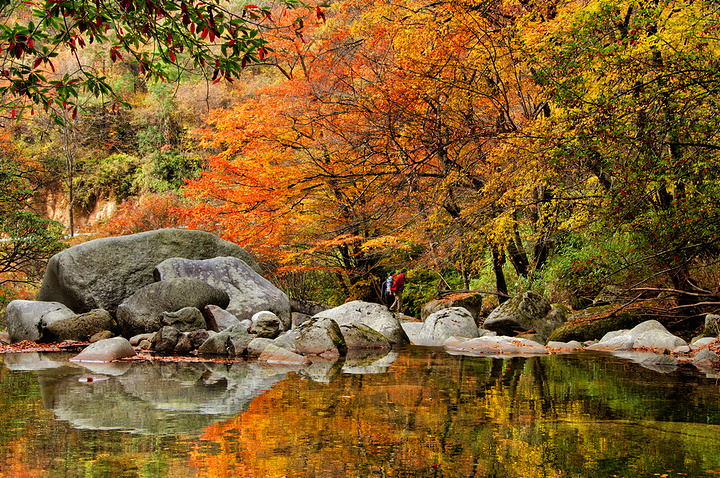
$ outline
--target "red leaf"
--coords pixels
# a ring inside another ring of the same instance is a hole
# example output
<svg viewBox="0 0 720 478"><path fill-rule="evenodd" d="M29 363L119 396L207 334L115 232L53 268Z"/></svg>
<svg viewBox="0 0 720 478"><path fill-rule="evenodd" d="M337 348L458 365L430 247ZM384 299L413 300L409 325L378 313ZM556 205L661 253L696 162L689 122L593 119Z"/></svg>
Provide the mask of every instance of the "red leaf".
<svg viewBox="0 0 720 478"><path fill-rule="evenodd" d="M176 58L174 53L171 49L169 52L169 57L172 62L176 62L175 61Z"/></svg>
<svg viewBox="0 0 720 478"><path fill-rule="evenodd" d="M204 39L208 36L209 31L207 27L205 27L202 32L201 34L201 38Z"/></svg>
<svg viewBox="0 0 720 478"><path fill-rule="evenodd" d="M43 58L39 57L34 61L33 65L33 69L37 68L41 63Z"/></svg>
<svg viewBox="0 0 720 478"><path fill-rule="evenodd" d="M12 109L11 114L13 119L15 118L16 114L16 109Z"/></svg>

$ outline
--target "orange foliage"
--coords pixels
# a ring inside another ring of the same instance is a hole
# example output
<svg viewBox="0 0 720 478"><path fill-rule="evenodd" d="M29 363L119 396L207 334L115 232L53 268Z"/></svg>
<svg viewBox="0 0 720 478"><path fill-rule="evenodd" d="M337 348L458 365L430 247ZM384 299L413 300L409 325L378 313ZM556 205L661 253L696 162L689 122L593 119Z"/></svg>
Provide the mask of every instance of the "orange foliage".
<svg viewBox="0 0 720 478"><path fill-rule="evenodd" d="M181 227L183 223L178 208L181 204L181 200L175 193L154 194L126 201L119 206L116 214L106 222L100 225L97 232L101 236L115 236L131 234L158 229L172 227Z"/></svg>

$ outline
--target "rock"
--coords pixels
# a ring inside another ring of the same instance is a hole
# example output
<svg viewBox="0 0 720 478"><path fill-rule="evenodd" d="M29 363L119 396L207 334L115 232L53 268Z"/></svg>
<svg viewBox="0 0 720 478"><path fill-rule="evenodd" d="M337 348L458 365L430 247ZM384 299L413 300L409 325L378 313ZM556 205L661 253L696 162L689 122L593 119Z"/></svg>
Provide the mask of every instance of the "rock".
<svg viewBox="0 0 720 478"><path fill-rule="evenodd" d="M273 339L277 337L283 329L283 325L281 321L274 313L267 311L261 311L253 315L251 320L253 325L248 329L249 333L256 335L259 338L266 338Z"/></svg>
<svg viewBox="0 0 720 478"><path fill-rule="evenodd" d="M579 350L583 348L582 344L576 341L571 341L566 343L564 342L559 342L551 341L547 343L547 347L552 349L573 350Z"/></svg>
<svg viewBox="0 0 720 478"><path fill-rule="evenodd" d="M10 336L10 334L6 331L0 331L0 343L9 344L11 343Z"/></svg>
<svg viewBox="0 0 720 478"><path fill-rule="evenodd" d="M173 354L177 354L179 355L186 354L194 350L189 337L189 333L185 332L181 332L173 350Z"/></svg>
<svg viewBox="0 0 720 478"><path fill-rule="evenodd" d="M483 299L481 294L477 293L464 293L462 294L454 294L445 298L434 300L428 303L422 308L420 316L422 321L425 322L429 316L441 310L450 308L461 307L467 310L475 320L476 326L480 323L480 319L482 315L482 303Z"/></svg>
<svg viewBox="0 0 720 478"><path fill-rule="evenodd" d="M266 362L272 364L308 365L312 363L308 358L301 355L280 347L274 344L268 344L258 358L259 361Z"/></svg>
<svg viewBox="0 0 720 478"><path fill-rule="evenodd" d="M204 329L199 329L187 333L186 335L190 344L190 350L197 350L209 337L209 332Z"/></svg>
<svg viewBox="0 0 720 478"><path fill-rule="evenodd" d="M410 343L414 344L418 344L418 337L422 328L423 324L422 322L401 321L401 325Z"/></svg>
<svg viewBox="0 0 720 478"><path fill-rule="evenodd" d="M451 337L446 340L443 346L448 352L472 355L500 356L511 355L539 355L548 354L549 350L544 346L532 341L515 337L502 336L486 337L471 338Z"/></svg>
<svg viewBox="0 0 720 478"><path fill-rule="evenodd" d="M162 354L172 354L181 336L183 335L181 331L171 326L164 326L155 333L151 343L152 343L152 349L156 352Z"/></svg>
<svg viewBox="0 0 720 478"><path fill-rule="evenodd" d="M246 355L246 350L248 345L255 337L249 334L247 328L241 324L221 332L220 334L224 333L228 333L228 352L231 358Z"/></svg>
<svg viewBox="0 0 720 478"><path fill-rule="evenodd" d="M318 355L328 357L344 356L347 351L347 347L338 324L333 319L318 318L315 318L303 324L297 329L298 333L298 337L295 341L295 350L302 355Z"/></svg>
<svg viewBox="0 0 720 478"><path fill-rule="evenodd" d="M274 343L272 339L266 338L255 338L247 345L247 355L250 357L258 357L269 344L273 344L276 346L280 346ZM288 347L287 346L282 348Z"/></svg>
<svg viewBox="0 0 720 478"><path fill-rule="evenodd" d="M143 340L152 341L153 335L154 337L154 331L153 333L149 333L139 334L134 336L129 339L130 344L133 346L138 346Z"/></svg>
<svg viewBox="0 0 720 478"><path fill-rule="evenodd" d="M42 340L41 323L46 325L57 321L74 317L76 314L66 306L58 302L33 301L21 300L13 300L6 306L6 317L7 329L11 343L16 343L27 340L37 342Z"/></svg>
<svg viewBox="0 0 720 478"><path fill-rule="evenodd" d="M292 327L296 327L311 319L313 317L310 315L299 312L292 312L291 315L291 319Z"/></svg>
<svg viewBox="0 0 720 478"><path fill-rule="evenodd" d="M661 324L655 320L648 320L638 325L630 330L614 331L607 334L597 343L586 348L589 350L610 351L647 350L662 353L666 351L672 351L678 347L688 345L683 339L673 335Z"/></svg>
<svg viewBox="0 0 720 478"><path fill-rule="evenodd" d="M705 318L705 323L703 335L711 337L716 337L720 336L720 315L714 314L707 314Z"/></svg>
<svg viewBox="0 0 720 478"><path fill-rule="evenodd" d="M56 301L79 313L101 308L113 314L120 303L143 287L155 282L153 274L155 267L165 259L177 257L198 260L208 259L220 256L233 256L243 261L259 273L259 267L249 254L238 246L206 232L176 229L163 229L125 236L96 239L68 248L52 257L48 263L38 295L39 301Z"/></svg>
<svg viewBox="0 0 720 478"><path fill-rule="evenodd" d="M478 335L479 337L488 336L496 336L498 335L497 332L491 331L488 330L481 327L482 328L478 328Z"/></svg>
<svg viewBox="0 0 720 478"><path fill-rule="evenodd" d="M363 324L368 326L387 337L391 343L400 345L409 343L409 340L398 319L383 305L359 301L351 301L337 307L316 314L313 318L324 318L334 320L338 325Z"/></svg>
<svg viewBox="0 0 720 478"><path fill-rule="evenodd" d="M155 332L163 326L163 312L173 312L186 307L194 307L201 310L210 303L222 307L226 306L229 300L226 293L213 287L198 279L180 278L160 281L143 287L122 302L117 308L117 322L123 336L130 337L142 333Z"/></svg>
<svg viewBox="0 0 720 478"><path fill-rule="evenodd" d="M182 332L190 332L195 330L206 329L206 321L200 309L193 307L185 307L174 312L162 312L162 324L173 327Z"/></svg>
<svg viewBox="0 0 720 478"><path fill-rule="evenodd" d="M708 349L703 349L696 353L693 357L693 363L696 363L704 361L708 361L714 364L720 362L720 357L714 352Z"/></svg>
<svg viewBox="0 0 720 478"><path fill-rule="evenodd" d="M690 346L691 350L697 350L707 346L714 343L719 340L715 337L698 337L691 340Z"/></svg>
<svg viewBox="0 0 720 478"><path fill-rule="evenodd" d="M254 337L250 336L246 328L241 324L218 333L214 333L209 335L208 339L204 341L198 349L198 354L208 354L232 356L240 356L245 354L248 345Z"/></svg>
<svg viewBox="0 0 720 478"><path fill-rule="evenodd" d="M523 332L534 330L540 341L545 342L554 330L568 319L569 311L566 307L552 307L544 298L532 291L527 291L523 294L513 297L492 311L483 324L484 329L494 331L501 335L513 336Z"/></svg>
<svg viewBox="0 0 720 478"><path fill-rule="evenodd" d="M91 343L98 342L96 341L112 338L116 336L117 335L113 332L109 330L104 330L96 333L91 336L88 341Z"/></svg>
<svg viewBox="0 0 720 478"><path fill-rule="evenodd" d="M87 347L75 357L70 359L70 361L77 362L110 362L124 358L134 356L135 352L128 340L122 337L116 337L108 339L101 340L92 344Z"/></svg>
<svg viewBox="0 0 720 478"><path fill-rule="evenodd" d="M647 319L642 309L620 309L615 304L606 306L592 307L572 314L567 321L558 327L547 340L562 342L576 341L583 342L600 339L609 332L634 327Z"/></svg>
<svg viewBox="0 0 720 478"><path fill-rule="evenodd" d="M157 265L155 272L156 279L161 280L172 278L189 277L199 279L225 292L230 300L229 304L224 308L240 320L249 319L258 311L270 311L274 313L282 320L285 327L290 329L290 304L287 295L237 257L216 257L208 260L191 260L179 258L168 259Z"/></svg>
<svg viewBox="0 0 720 478"><path fill-rule="evenodd" d="M340 326L340 331L344 339L348 351L360 349L370 349L374 350L381 349L390 349L392 346L389 340L383 335L366 325L362 324L349 324Z"/></svg>
<svg viewBox="0 0 720 478"><path fill-rule="evenodd" d="M47 316L41 320L41 326L43 339L48 342L59 342L67 340L88 341L90 337L99 332L106 331L115 328L115 323L108 311L101 309L97 309L92 311L63 319L47 321Z"/></svg>
<svg viewBox="0 0 720 478"><path fill-rule="evenodd" d="M212 330L218 332L239 324L240 320L235 316L221 307L209 303L203 310L203 314L206 320L208 330Z"/></svg>
<svg viewBox="0 0 720 478"><path fill-rule="evenodd" d="M471 313L464 308L460 307L453 307L451 308L441 309L427 317L420 330L416 338L415 345L432 346L442 346L446 339L453 336L472 338L478 337L478 328Z"/></svg>

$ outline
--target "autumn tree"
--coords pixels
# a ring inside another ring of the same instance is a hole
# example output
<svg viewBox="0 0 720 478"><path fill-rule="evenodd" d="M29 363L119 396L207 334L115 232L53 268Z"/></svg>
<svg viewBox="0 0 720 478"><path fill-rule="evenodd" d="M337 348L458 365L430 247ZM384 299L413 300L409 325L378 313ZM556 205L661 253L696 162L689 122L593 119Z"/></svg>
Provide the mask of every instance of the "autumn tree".
<svg viewBox="0 0 720 478"><path fill-rule="evenodd" d="M718 258L718 148L718 63L720 18L714 5L707 2L649 2L595 1L580 5L572 2L560 4L556 19L528 18L523 37L534 59L535 78L548 101L552 115L543 122L541 135L548 166L577 183L595 184L594 191L602 199L590 219L601 222L609 233L628 233L644 255L649 272L629 285L639 292L649 287L662 287L662 276L678 298L680 307L692 305L712 293L693 278L693 272L703 275L701 266L712 263Z"/></svg>
<svg viewBox="0 0 720 478"><path fill-rule="evenodd" d="M42 274L47 259L62 249L63 245L60 224L44 219L29 207L34 193L33 186L39 182L34 176L39 168L27 161L12 144L6 134L0 140L0 152L2 156L0 163L0 290L3 300L7 297L12 286L37 280Z"/></svg>

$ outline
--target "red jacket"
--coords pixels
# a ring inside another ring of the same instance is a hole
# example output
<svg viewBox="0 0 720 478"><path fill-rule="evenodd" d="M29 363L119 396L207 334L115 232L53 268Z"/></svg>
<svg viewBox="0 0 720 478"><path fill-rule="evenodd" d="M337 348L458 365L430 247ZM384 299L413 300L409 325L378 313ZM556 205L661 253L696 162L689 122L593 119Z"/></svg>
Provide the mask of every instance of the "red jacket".
<svg viewBox="0 0 720 478"><path fill-rule="evenodd" d="M399 273L395 278L392 285L391 290L393 292L403 292L405 283L405 274L403 273Z"/></svg>

